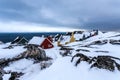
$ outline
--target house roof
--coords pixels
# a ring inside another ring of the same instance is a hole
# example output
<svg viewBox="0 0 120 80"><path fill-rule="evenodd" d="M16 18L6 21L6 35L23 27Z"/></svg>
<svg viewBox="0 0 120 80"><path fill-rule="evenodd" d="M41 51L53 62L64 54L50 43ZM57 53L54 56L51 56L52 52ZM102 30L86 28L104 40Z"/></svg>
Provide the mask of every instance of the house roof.
<svg viewBox="0 0 120 80"><path fill-rule="evenodd" d="M84 36L82 34L74 34L75 40L79 40Z"/></svg>
<svg viewBox="0 0 120 80"><path fill-rule="evenodd" d="M65 35L61 36L62 40L60 40L61 45L62 44L66 44L64 43L69 42L71 37L67 35Z"/></svg>
<svg viewBox="0 0 120 80"><path fill-rule="evenodd" d="M42 42L46 39L44 37L40 37L36 36L34 37L30 40L28 44L34 44L38 45L42 44Z"/></svg>
<svg viewBox="0 0 120 80"><path fill-rule="evenodd" d="M23 37L16 43L20 43L23 39L24 40L27 42L29 41L24 37Z"/></svg>
<svg viewBox="0 0 120 80"><path fill-rule="evenodd" d="M84 34L86 38L87 37L90 35L90 32L83 32L83 36Z"/></svg>
<svg viewBox="0 0 120 80"><path fill-rule="evenodd" d="M27 43L28 41L25 37L21 37L19 36L15 38L14 41L11 42L11 44L15 44L15 43L19 44L22 40L25 40Z"/></svg>

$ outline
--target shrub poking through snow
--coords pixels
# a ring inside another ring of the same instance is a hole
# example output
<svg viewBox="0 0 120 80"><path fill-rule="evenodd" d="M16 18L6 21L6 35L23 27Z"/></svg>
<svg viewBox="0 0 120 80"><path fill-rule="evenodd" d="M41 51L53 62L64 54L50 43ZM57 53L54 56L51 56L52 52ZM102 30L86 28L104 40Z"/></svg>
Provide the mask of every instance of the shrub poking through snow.
<svg viewBox="0 0 120 80"><path fill-rule="evenodd" d="M106 69L110 71L114 71L115 70L115 66L120 72L120 64L115 61L118 60L120 61L120 59L116 57L108 56L102 56L104 55L95 57L89 57L83 54L79 53L78 53L72 57L71 61L72 63L75 57L79 57L80 58L76 61L75 66L77 66L81 61L85 61L89 63L91 66L90 68L96 67L100 69Z"/></svg>

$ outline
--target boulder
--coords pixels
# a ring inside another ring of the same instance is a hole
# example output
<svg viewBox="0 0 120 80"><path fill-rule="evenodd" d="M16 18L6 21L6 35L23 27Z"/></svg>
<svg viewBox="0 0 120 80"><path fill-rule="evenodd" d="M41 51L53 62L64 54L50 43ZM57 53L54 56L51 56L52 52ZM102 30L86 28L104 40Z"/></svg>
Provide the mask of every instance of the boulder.
<svg viewBox="0 0 120 80"><path fill-rule="evenodd" d="M29 44L31 45L26 45L28 46L24 47L28 49L20 55L24 56L22 57L29 58L34 58L36 60L40 60L41 61L46 60L47 57L45 51L37 46L35 45Z"/></svg>

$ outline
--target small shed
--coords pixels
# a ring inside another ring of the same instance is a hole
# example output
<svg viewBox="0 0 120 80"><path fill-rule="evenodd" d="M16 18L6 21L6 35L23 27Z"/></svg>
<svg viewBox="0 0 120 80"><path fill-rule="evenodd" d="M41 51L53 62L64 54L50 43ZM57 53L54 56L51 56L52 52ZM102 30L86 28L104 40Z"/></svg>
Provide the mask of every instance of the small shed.
<svg viewBox="0 0 120 80"><path fill-rule="evenodd" d="M44 49L47 49L55 47L54 46L50 40L48 38L40 37L34 36L36 37L34 37L30 40L28 44L32 44L37 45Z"/></svg>

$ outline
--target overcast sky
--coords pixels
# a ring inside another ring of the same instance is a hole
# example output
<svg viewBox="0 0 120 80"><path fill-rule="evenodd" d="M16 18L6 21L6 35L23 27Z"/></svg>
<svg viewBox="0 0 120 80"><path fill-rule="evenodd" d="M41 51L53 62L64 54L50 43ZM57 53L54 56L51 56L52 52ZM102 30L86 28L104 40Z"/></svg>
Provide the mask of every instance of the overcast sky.
<svg viewBox="0 0 120 80"><path fill-rule="evenodd" d="M64 29L68 29L69 27L69 30L74 28L75 29L91 29L110 30L119 30L120 32L120 0L0 0L0 30L1 32L10 31L16 32L21 30L22 31L31 31L31 28L34 33L34 29L38 31L40 30L43 31L50 31L48 30L44 30L47 28L54 29L51 31L58 31L59 29L62 30L64 26ZM16 23L18 24L20 25L16 25ZM20 26L24 26L24 28L22 27ZM43 26L44 25L46 26Z"/></svg>

